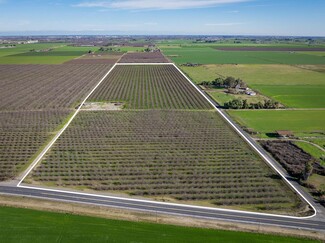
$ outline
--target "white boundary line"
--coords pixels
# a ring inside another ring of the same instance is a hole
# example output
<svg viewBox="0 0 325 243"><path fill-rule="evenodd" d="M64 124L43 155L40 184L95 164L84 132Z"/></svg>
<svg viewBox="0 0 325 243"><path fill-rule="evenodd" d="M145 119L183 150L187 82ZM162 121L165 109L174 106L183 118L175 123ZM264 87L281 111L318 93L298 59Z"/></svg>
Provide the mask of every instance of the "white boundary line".
<svg viewBox="0 0 325 243"><path fill-rule="evenodd" d="M101 194L96 194L79 192L63 190L38 187L28 186L24 186L20 185L19 187L21 188L32 189L50 192L55 192L71 194L76 195L89 196L105 198L110 199L121 199L126 201L141 202L156 204L174 206L182 207L186 207L196 209L206 209L215 211L230 212L248 214L267 216L294 219L307 219L312 217L314 216L300 217L290 216L273 214L245 211L228 209L218 208L199 206L183 204L171 203L155 201L148 200L138 199L123 197L110 196ZM111 206L114 207L116 206Z"/></svg>
<svg viewBox="0 0 325 243"><path fill-rule="evenodd" d="M81 104L74 114L66 124L42 152L33 163L30 168L17 185L17 187L31 189L54 192L58 192L79 195L100 197L104 198L119 199L130 201L143 202L166 205L184 207L188 207L192 208L213 210L217 211L232 212L247 214L259 215L285 218L298 219L306 219L311 218L315 216L317 212L311 203L299 192L271 162L256 148L254 144L249 141L241 131L219 110L211 101L190 79L173 63L138 63L126 64L129 65L173 65L190 83L218 112L235 130L239 134L240 134L249 145L254 148L261 157L289 184L314 210L314 214L310 216L302 217L289 216L283 215L263 213L245 211L228 209L189 205L154 201L121 197L109 196L104 195L70 191L54 189L49 189L40 187L26 186L22 186L21 184L28 175L51 147L70 124L81 108L82 106L89 97L108 75L117 65L124 65L123 63L119 64L116 63L106 74L86 97Z"/></svg>
<svg viewBox="0 0 325 243"><path fill-rule="evenodd" d="M129 66L136 65L134 66L139 65L174 65L174 63L116 63L116 65L121 66L126 66L131 65Z"/></svg>
<svg viewBox="0 0 325 243"><path fill-rule="evenodd" d="M17 187L20 187L20 185L23 181L28 175L35 167L40 161L43 157L53 145L57 140L70 124L75 117L78 113L82 107L83 105L89 97L95 90L103 81L114 68L115 68L116 64L114 64L110 69L97 84L90 92L81 103L78 108L69 120L64 126L56 135L50 142L36 158L29 167L29 169L25 172L23 174L21 179L17 185Z"/></svg>

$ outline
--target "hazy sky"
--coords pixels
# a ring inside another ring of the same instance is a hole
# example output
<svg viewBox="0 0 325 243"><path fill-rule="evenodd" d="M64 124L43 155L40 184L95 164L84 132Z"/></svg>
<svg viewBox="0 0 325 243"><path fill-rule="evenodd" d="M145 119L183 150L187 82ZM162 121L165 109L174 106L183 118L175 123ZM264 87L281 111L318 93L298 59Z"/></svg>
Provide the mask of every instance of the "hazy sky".
<svg viewBox="0 0 325 243"><path fill-rule="evenodd" d="M69 1L57 0L0 0L0 34L11 32L20 33L32 32L45 34L49 33L120 34L193 34L226 35L284 35L325 36L325 0L106 0L73 0Z"/></svg>

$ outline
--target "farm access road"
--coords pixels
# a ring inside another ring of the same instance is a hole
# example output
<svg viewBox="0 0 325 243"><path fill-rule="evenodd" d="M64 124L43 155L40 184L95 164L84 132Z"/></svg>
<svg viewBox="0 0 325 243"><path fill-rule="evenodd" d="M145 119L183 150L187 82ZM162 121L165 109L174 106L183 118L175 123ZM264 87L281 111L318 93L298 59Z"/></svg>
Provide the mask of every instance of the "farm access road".
<svg viewBox="0 0 325 243"><path fill-rule="evenodd" d="M294 190L314 208L316 212L313 216L307 217L296 217L277 215L232 210L194 206L188 205L175 204L145 200L141 200L126 198L101 195L95 194L83 193L75 191L68 191L28 186L21 183L49 148L46 149L42 155L26 172L17 185L8 183L0 183L0 194L21 196L58 201L78 203L92 205L121 208L161 214L178 215L205 219L220 220L231 222L244 223L258 225L269 225L287 228L301 229L325 232L325 214L322 208L316 204L310 196L302 190L300 186L289 178L287 174L283 171L275 161L270 158L266 152L236 124L231 120L225 112L217 108L216 103L200 90L186 77L198 90L203 95L204 95L215 108L235 130L239 131L246 141L260 153L263 157L267 159L271 166L276 169L281 176L284 177ZM174 64L163 64L166 65L173 65L185 76ZM117 64L121 66L126 64ZM53 145L58 136L51 145ZM153 65L160 65L156 63ZM151 65L146 63L145 65Z"/></svg>

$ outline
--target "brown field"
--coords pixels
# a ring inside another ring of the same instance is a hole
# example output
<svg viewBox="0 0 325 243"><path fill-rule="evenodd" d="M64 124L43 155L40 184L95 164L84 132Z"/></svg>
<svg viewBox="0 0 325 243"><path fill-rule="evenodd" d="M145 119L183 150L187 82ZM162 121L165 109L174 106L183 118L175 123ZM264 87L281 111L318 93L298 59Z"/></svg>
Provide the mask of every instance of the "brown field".
<svg viewBox="0 0 325 243"><path fill-rule="evenodd" d="M64 63L67 64L114 64L119 60L117 59L108 59L100 58L96 59L96 58L91 59L89 58L86 59L80 58L76 59L74 59Z"/></svg>
<svg viewBox="0 0 325 243"><path fill-rule="evenodd" d="M19 172L26 167L32 158L61 125L67 117L74 110L70 109L78 104L96 84L109 69L111 65L79 65L0 65L0 175L0 181L13 178Z"/></svg>
<svg viewBox="0 0 325 243"><path fill-rule="evenodd" d="M137 65L135 66L116 66L106 79L95 91L89 98L90 101L101 102L120 102L125 103L125 108L132 109L212 109L212 107L205 99L202 95L198 93L195 89L178 71L173 65Z"/></svg>
<svg viewBox="0 0 325 243"><path fill-rule="evenodd" d="M124 55L123 55L119 62L120 63L169 63L170 61L160 52L138 52L132 53L130 52Z"/></svg>
<svg viewBox="0 0 325 243"><path fill-rule="evenodd" d="M49 111L0 111L0 138L1 136L0 145L0 181L13 178L26 164L30 159L44 144L51 134L63 121L65 117L69 114L68 110L53 110Z"/></svg>
<svg viewBox="0 0 325 243"><path fill-rule="evenodd" d="M50 109L73 108L95 85L111 67L111 65L71 65L66 64L62 65L0 65L0 111L7 110L22 110L45 109Z"/></svg>
<svg viewBox="0 0 325 243"><path fill-rule="evenodd" d="M122 57L123 53L114 53L116 52L108 53L104 53L98 52L100 53L92 54L87 54L69 61L65 62L65 64L114 64Z"/></svg>

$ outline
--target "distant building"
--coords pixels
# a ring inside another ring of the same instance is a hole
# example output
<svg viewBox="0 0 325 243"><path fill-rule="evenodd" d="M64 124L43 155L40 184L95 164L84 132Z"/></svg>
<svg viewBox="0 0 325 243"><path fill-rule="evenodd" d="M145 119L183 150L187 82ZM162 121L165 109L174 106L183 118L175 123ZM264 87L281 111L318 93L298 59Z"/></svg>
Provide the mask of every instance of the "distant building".
<svg viewBox="0 0 325 243"><path fill-rule="evenodd" d="M29 41L25 41L24 44L34 44L40 42L37 40L27 40Z"/></svg>
<svg viewBox="0 0 325 243"><path fill-rule="evenodd" d="M256 92L252 91L253 90L249 90L245 92L246 94L252 96L256 96Z"/></svg>

